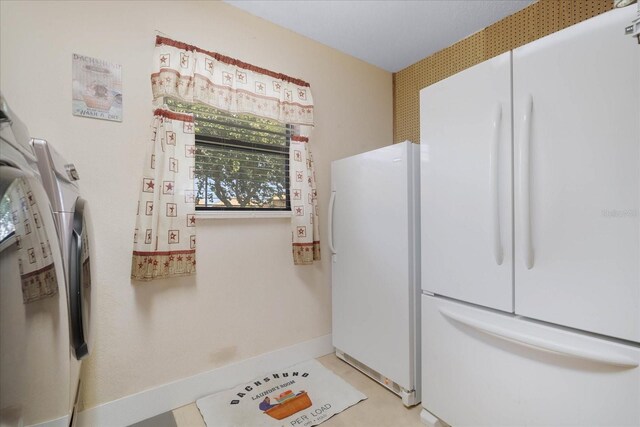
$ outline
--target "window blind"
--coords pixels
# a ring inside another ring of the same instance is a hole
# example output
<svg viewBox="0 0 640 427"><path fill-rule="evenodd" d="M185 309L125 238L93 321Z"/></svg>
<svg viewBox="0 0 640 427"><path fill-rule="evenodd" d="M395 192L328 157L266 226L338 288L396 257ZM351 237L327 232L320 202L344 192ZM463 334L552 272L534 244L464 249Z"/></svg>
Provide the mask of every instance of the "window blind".
<svg viewBox="0 0 640 427"><path fill-rule="evenodd" d="M168 99L167 104L172 111L194 114L196 140L195 177L196 210L290 210L289 195L289 140L294 128L279 122L247 114L235 114L198 104L190 104Z"/></svg>

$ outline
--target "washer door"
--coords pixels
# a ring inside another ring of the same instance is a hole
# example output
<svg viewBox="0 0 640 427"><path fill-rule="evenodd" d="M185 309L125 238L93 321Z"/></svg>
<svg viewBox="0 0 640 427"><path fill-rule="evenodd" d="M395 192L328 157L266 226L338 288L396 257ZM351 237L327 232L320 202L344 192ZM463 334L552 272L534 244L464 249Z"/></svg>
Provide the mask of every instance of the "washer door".
<svg viewBox="0 0 640 427"><path fill-rule="evenodd" d="M12 166L0 166L0 345L2 349L0 359L0 425L32 425L68 417L70 413L69 376L69 339L68 314L63 261L52 212L47 195L35 176ZM0 143L0 150L6 150L7 146Z"/></svg>
<svg viewBox="0 0 640 427"><path fill-rule="evenodd" d="M76 201L75 208L69 258L69 290L71 335L72 346L76 358L80 360L87 356L90 352L91 318L92 292L90 244L89 213L86 201L78 196Z"/></svg>

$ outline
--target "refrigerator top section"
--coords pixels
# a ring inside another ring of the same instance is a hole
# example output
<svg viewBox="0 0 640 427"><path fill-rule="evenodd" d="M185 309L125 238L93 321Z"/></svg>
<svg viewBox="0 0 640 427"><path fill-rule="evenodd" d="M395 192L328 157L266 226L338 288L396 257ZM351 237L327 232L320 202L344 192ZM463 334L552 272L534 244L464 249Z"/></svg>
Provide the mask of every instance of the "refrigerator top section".
<svg viewBox="0 0 640 427"><path fill-rule="evenodd" d="M595 333L640 342L640 45L624 34L624 28L633 16L633 7L611 11L513 51L513 106L514 116L515 312L520 315Z"/></svg>
<svg viewBox="0 0 640 427"><path fill-rule="evenodd" d="M461 72L420 91L421 129L420 158L422 287L425 291L509 312L513 311L512 247L511 100L510 86L511 54L507 52Z"/></svg>
<svg viewBox="0 0 640 427"><path fill-rule="evenodd" d="M332 178L334 175L333 170L340 165L347 165L348 168L355 173L359 168L379 168L386 164L393 163L403 166L409 173L419 166L416 161L415 165L409 159L417 158L419 154L419 145L408 141L383 147L341 159L332 162ZM332 179L331 188L335 192L335 180ZM409 185L413 185L412 181Z"/></svg>
<svg viewBox="0 0 640 427"><path fill-rule="evenodd" d="M397 144L393 144L365 152L346 157L341 159L334 160L332 163L344 161L355 158L372 155L383 156L385 155L385 153L403 150L405 152L410 149L412 145L419 146L419 144L414 144L410 141L406 140Z"/></svg>

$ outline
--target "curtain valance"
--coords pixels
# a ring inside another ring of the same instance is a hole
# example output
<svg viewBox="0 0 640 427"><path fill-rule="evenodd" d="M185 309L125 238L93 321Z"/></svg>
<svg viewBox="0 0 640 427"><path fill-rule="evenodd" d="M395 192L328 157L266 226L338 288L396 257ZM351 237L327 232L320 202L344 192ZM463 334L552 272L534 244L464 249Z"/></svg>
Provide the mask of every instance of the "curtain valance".
<svg viewBox="0 0 640 427"><path fill-rule="evenodd" d="M151 75L152 87L154 100L167 96L189 102L202 103L226 111L237 113L248 113L277 120L284 123L313 126L313 118L314 106L309 84L301 80L267 70L235 59L163 37L157 35L154 56L154 68L158 71Z"/></svg>

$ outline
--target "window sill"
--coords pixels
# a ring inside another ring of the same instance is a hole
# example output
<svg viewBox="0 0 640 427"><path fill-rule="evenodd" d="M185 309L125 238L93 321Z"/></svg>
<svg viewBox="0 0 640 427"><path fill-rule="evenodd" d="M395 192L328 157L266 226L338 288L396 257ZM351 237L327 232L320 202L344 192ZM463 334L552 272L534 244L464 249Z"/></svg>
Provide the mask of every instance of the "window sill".
<svg viewBox="0 0 640 427"><path fill-rule="evenodd" d="M245 211L247 212L239 211L196 211L196 219L227 219L258 218L291 218L291 211L267 211L263 212L255 211Z"/></svg>

